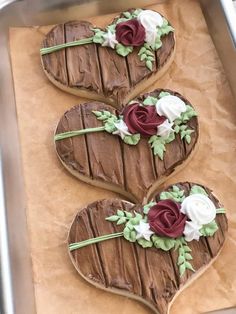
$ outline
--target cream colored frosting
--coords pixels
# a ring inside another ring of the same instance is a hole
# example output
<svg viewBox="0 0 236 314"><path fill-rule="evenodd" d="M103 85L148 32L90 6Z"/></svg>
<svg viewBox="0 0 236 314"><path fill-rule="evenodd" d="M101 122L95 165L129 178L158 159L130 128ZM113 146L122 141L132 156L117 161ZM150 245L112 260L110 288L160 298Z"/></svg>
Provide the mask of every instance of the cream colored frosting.
<svg viewBox="0 0 236 314"><path fill-rule="evenodd" d="M182 101L179 97L172 95L168 95L159 99L156 104L156 110L158 114L166 117L171 122L180 117L182 113L186 111L186 105L183 100Z"/></svg>
<svg viewBox="0 0 236 314"><path fill-rule="evenodd" d="M154 11L150 10L145 10L141 11L137 18L140 23L142 24L145 29L146 34L145 41L149 44L154 44L156 39L157 33L157 27L161 27L163 23L163 19L161 15L158 13Z"/></svg>
<svg viewBox="0 0 236 314"><path fill-rule="evenodd" d="M198 224L192 221L186 221L185 227L183 232L185 237L185 240L189 242L193 240L197 240L198 241L201 235L200 231L199 230L201 229L201 225Z"/></svg>
<svg viewBox="0 0 236 314"><path fill-rule="evenodd" d="M112 134L119 135L123 140L126 135L132 135L129 131L127 126L125 122L122 119L120 120L116 123L114 123L114 124L117 129L117 130L112 133Z"/></svg>
<svg viewBox="0 0 236 314"><path fill-rule="evenodd" d="M167 118L162 124L158 126L157 136L158 135L162 137L167 138L168 138L170 134L170 133L174 131L172 128L173 124L173 123L174 122L170 123Z"/></svg>
<svg viewBox="0 0 236 314"><path fill-rule="evenodd" d="M113 34L109 29L107 33L103 35L104 41L102 44L102 46L112 47L110 48L114 49L116 44L118 44L118 41L116 40L116 36L117 35Z"/></svg>
<svg viewBox="0 0 236 314"><path fill-rule="evenodd" d="M216 215L216 208L213 202L206 195L202 194L193 194L185 198L181 205L181 212L187 215L188 218L193 222L201 226L207 224L211 222L215 219Z"/></svg>

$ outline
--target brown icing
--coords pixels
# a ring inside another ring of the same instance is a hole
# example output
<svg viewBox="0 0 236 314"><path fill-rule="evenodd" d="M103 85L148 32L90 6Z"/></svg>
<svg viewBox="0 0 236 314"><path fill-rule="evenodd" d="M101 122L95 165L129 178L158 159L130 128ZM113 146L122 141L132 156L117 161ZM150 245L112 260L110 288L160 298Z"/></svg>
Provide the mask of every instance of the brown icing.
<svg viewBox="0 0 236 314"><path fill-rule="evenodd" d="M195 131L190 144L186 144L181 140L179 135L176 135L176 139L171 143L166 145L166 150L163 161L154 155L150 145L148 139L142 138L138 144L134 146L127 145L121 140L119 136L112 135L105 132L99 132L71 138L56 142L56 149L59 156L62 161L69 169L74 170L79 174L84 175L94 180L117 185L123 190L133 195L135 200L142 202L148 191L156 181L172 173L178 165L182 164L188 157L194 148L198 138L198 119L195 117L189 121L189 125ZM107 110L114 113L117 112L111 106L98 102L92 102L76 106L64 114L59 123L57 128L56 133L60 133L85 128L102 126L102 122L98 120L92 112L94 110ZM191 104L186 99L179 94L168 90L158 89L151 93L145 94L137 98L139 102L149 95L157 97L161 91L167 91L183 99L186 104Z"/></svg>
<svg viewBox="0 0 236 314"><path fill-rule="evenodd" d="M136 243L131 243L122 238L116 238L70 252L70 256L74 265L81 275L91 282L103 288L107 288L117 293L128 293L130 296L139 297L148 303L156 313L166 314L168 310L168 305L178 291L195 273L188 270L180 279L177 263L177 251L171 250L167 252L154 248L144 249ZM122 231L124 227L118 226L114 223L106 221L105 217L112 215L119 209L140 212L142 211L142 205L134 205L125 201L112 199L99 201L91 204L78 213L70 229L68 242L72 243L107 234ZM191 263L196 271L196 273L210 262L219 252L224 242L227 229L227 217L223 214L218 214L216 219L219 229L212 237L201 237L199 241L193 241L188 243L192 251L191 254L193 258ZM187 196L193 183L184 182L176 184L181 188L185 190ZM217 199L208 188L204 187L207 192L209 197L213 201L217 208L222 207ZM159 193L154 199L159 200ZM167 191L171 189L171 186L165 189Z"/></svg>
<svg viewBox="0 0 236 314"><path fill-rule="evenodd" d="M139 48L135 48L133 52L126 57L119 56L116 51L108 47L102 47L98 44L90 44L68 48L63 50L42 56L42 62L45 71L57 81L67 87L89 90L113 99L118 106L122 106L127 95L138 83L159 71L171 56L175 45L174 35L172 32L162 37L162 47L156 53L156 61L153 62L153 70L151 71L147 68L144 61L140 61L138 54ZM93 35L92 24L85 21L73 21L62 24L56 25L46 36L43 42L43 47L48 47L63 43L90 37Z"/></svg>

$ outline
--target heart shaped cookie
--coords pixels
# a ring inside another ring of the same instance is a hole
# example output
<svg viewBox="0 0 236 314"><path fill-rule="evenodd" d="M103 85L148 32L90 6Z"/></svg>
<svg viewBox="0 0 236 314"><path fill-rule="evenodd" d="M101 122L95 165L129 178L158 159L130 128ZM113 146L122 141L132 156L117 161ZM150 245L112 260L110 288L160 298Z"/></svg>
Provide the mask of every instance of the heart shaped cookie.
<svg viewBox="0 0 236 314"><path fill-rule="evenodd" d="M149 10L133 9L122 13L117 17L104 29L95 28L91 23L84 21L75 21L57 25L47 34L43 42L41 52L41 57L43 68L50 81L63 90L76 95L109 103L115 107L120 108L130 100L134 98L155 81L165 72L173 60L175 45L174 30L167 20L157 12Z"/></svg>
<svg viewBox="0 0 236 314"><path fill-rule="evenodd" d="M92 284L103 289L139 300L147 305L157 314L165 314L169 312L170 307L178 293L201 274L215 259L223 246L227 229L227 219L225 213L218 200L207 187L187 182L171 185L156 196L151 202L143 206L116 199L98 201L89 205L77 214L70 229L68 241L71 260L76 269L83 278Z"/></svg>
<svg viewBox="0 0 236 314"><path fill-rule="evenodd" d="M56 130L55 141L56 151L63 165L77 178L91 184L112 190L123 195L134 202L141 203L150 199L157 188L165 179L183 166L193 153L199 136L198 118L191 104L181 94L165 89L158 89L153 92L147 93L133 100L122 112L118 112L110 106L100 102L92 102L75 106L64 114L60 120Z"/></svg>

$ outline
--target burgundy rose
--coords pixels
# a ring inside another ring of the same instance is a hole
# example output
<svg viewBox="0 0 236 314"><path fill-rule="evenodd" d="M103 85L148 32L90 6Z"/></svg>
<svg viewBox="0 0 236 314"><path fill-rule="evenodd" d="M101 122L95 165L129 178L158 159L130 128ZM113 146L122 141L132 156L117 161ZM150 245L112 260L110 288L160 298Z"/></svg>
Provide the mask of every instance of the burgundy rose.
<svg viewBox="0 0 236 314"><path fill-rule="evenodd" d="M157 134L157 127L165 121L167 119L163 116L159 116L156 111L155 106L142 106L141 107L139 103L136 103L129 105L125 108L123 112L124 120L127 126L128 126L129 132L133 134L138 133L145 136L149 136Z"/></svg>
<svg viewBox="0 0 236 314"><path fill-rule="evenodd" d="M126 46L140 46L144 44L145 34L145 29L142 25L137 19L133 19L125 22L118 23L116 27L116 38L118 42Z"/></svg>
<svg viewBox="0 0 236 314"><path fill-rule="evenodd" d="M187 218L187 216L181 213L180 210L181 204L177 203L172 200L168 199L168 200L159 201L157 204L150 208L148 215L148 221L150 225L150 229L158 235L167 237L176 238L182 235L184 230L185 225Z"/></svg>

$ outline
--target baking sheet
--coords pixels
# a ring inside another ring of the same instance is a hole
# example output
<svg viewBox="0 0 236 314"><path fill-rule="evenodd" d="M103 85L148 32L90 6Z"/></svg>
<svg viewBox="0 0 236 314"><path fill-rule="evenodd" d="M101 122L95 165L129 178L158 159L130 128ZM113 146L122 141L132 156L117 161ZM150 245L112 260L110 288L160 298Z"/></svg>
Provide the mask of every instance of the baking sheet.
<svg viewBox="0 0 236 314"><path fill-rule="evenodd" d="M105 313L122 314L134 313L145 314L150 313L149 309L138 302L97 289L85 282L76 272L71 263L67 254L66 241L69 226L76 212L88 203L102 198L121 197L114 193L90 186L75 179L65 170L56 157L53 145L53 133L58 120L65 111L77 103L82 103L83 99L67 94L56 88L48 81L41 68L39 53L40 44L44 36L51 27L10 28L10 45L21 146L27 206L26 211L33 269L37 314L64 314L71 313L101 314ZM224 248L217 261L198 279L177 298L171 310L171 314L182 314L197 313L235 305L236 301L236 212L235 208L236 172L235 160L236 156L236 105L230 91L224 72L209 34L198 1L194 0L173 0L165 4L152 6L149 8L159 11L169 19L176 29L177 41L177 51L174 62L166 75L148 90L158 87L174 89L188 98L196 108L199 114L201 137L198 150L189 165L165 184L186 180L199 182L212 188L228 210L229 226L229 235ZM111 21L114 15L107 15L88 19L99 26L103 26Z"/></svg>

